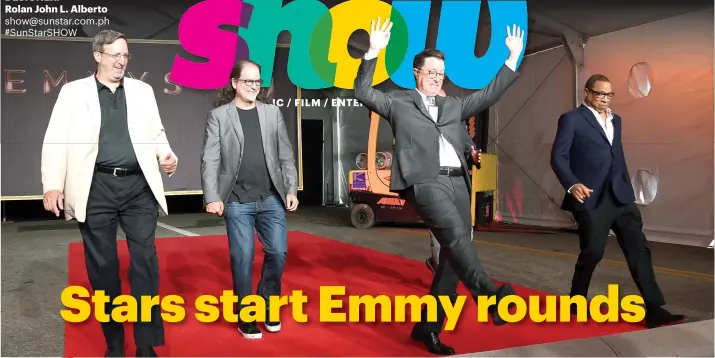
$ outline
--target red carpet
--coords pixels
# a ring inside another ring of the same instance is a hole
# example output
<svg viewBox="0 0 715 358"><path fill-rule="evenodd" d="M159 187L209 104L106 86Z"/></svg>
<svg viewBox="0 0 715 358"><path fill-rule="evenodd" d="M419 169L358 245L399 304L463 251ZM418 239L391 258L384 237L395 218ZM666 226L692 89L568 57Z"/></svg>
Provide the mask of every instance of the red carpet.
<svg viewBox="0 0 715 358"><path fill-rule="evenodd" d="M408 338L413 323L319 323L319 285L347 286L347 294L394 295L427 295L431 275L422 262L408 259L292 230L289 237L288 261L283 283L283 294L288 295L294 290L300 290L309 298L304 310L309 318L308 324L294 322L288 306L282 309L283 330L276 334L265 332L262 340L247 340L242 338L234 326L221 320L210 324L200 323L194 316L193 301L200 294L218 295L232 287L226 236L185 237L158 239L156 243L161 265L161 295L177 294L185 298L186 319L181 323L165 323L167 346L156 348L159 356L425 356L431 354ZM459 354L573 339L593 337L642 329L639 325L623 323L561 323L539 324L524 322L497 327L489 323L476 323L476 304L468 298L456 330L442 333L442 341L453 346ZM83 323L65 325L65 356L100 356L104 354L105 344L99 324L91 319ZM82 243L71 243L69 249L69 284L90 287L86 275ZM124 294L130 294L126 276L129 259L125 241L120 241L119 252ZM262 247L257 242L254 269L254 288L259 277L262 260ZM126 353L134 355L132 324L126 324ZM521 287L514 287L521 297L548 294ZM467 291L460 285L461 295ZM425 240L425 254L429 244ZM337 311L347 313L347 308Z"/></svg>

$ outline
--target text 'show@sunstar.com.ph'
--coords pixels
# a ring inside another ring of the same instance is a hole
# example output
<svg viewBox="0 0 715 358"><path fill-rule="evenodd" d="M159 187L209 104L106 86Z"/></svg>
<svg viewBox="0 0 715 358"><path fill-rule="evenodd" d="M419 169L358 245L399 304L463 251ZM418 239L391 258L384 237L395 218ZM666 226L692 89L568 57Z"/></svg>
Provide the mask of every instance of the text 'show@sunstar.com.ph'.
<svg viewBox="0 0 715 358"><path fill-rule="evenodd" d="M24 37L74 37L85 36L80 29L85 27L102 28L110 25L108 14L109 10L106 6L62 5L53 2L15 2L11 4L3 4L3 34L7 36Z"/></svg>

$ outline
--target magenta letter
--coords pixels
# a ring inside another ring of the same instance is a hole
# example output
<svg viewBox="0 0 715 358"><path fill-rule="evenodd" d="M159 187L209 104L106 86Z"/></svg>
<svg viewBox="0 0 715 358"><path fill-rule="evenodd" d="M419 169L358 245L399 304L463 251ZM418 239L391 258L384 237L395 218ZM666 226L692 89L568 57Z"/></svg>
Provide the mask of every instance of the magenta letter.
<svg viewBox="0 0 715 358"><path fill-rule="evenodd" d="M200 63L176 56L171 71L170 79L177 84L194 89L213 89L225 86L229 81L230 72L233 67L238 39L238 33L219 29L218 25L229 25L240 26L242 14L243 0L205 0L191 7L181 18L178 30L178 38L183 48L188 52L194 55L206 58L208 61Z"/></svg>

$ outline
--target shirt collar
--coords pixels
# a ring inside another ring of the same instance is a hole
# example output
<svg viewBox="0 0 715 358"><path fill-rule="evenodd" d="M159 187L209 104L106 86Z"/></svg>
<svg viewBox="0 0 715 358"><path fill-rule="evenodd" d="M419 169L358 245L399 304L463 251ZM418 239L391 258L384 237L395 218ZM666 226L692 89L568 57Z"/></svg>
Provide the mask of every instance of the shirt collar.
<svg viewBox="0 0 715 358"><path fill-rule="evenodd" d="M584 102L583 105L587 108L593 113L596 118L599 118L600 114L593 108ZM607 120L612 121L613 117L613 113L609 106L606 110L607 116Z"/></svg>
<svg viewBox="0 0 715 358"><path fill-rule="evenodd" d="M430 96L428 96L417 89L415 89L421 97L426 106L427 105L429 104L429 103L427 99ZM436 97L438 96L434 96L435 100L436 101ZM436 106L436 102L435 103Z"/></svg>
<svg viewBox="0 0 715 358"><path fill-rule="evenodd" d="M105 88L109 88L107 86L100 82L95 73L94 78L97 86L97 90L98 92ZM123 77L120 81L118 88L123 87L124 82L124 78Z"/></svg>

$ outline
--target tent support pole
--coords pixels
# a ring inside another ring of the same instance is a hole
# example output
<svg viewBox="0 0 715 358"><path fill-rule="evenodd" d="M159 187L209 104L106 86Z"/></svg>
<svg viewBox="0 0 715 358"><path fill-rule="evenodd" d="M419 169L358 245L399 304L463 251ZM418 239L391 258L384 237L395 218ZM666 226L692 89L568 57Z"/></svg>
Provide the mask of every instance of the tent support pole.
<svg viewBox="0 0 715 358"><path fill-rule="evenodd" d="M585 69L584 58L584 50L587 37L583 34L538 12L530 11L529 16L538 23L560 34L562 41L570 56L571 60L574 65L574 109L580 105L580 98L579 94L581 90L582 82L581 78L582 73Z"/></svg>

